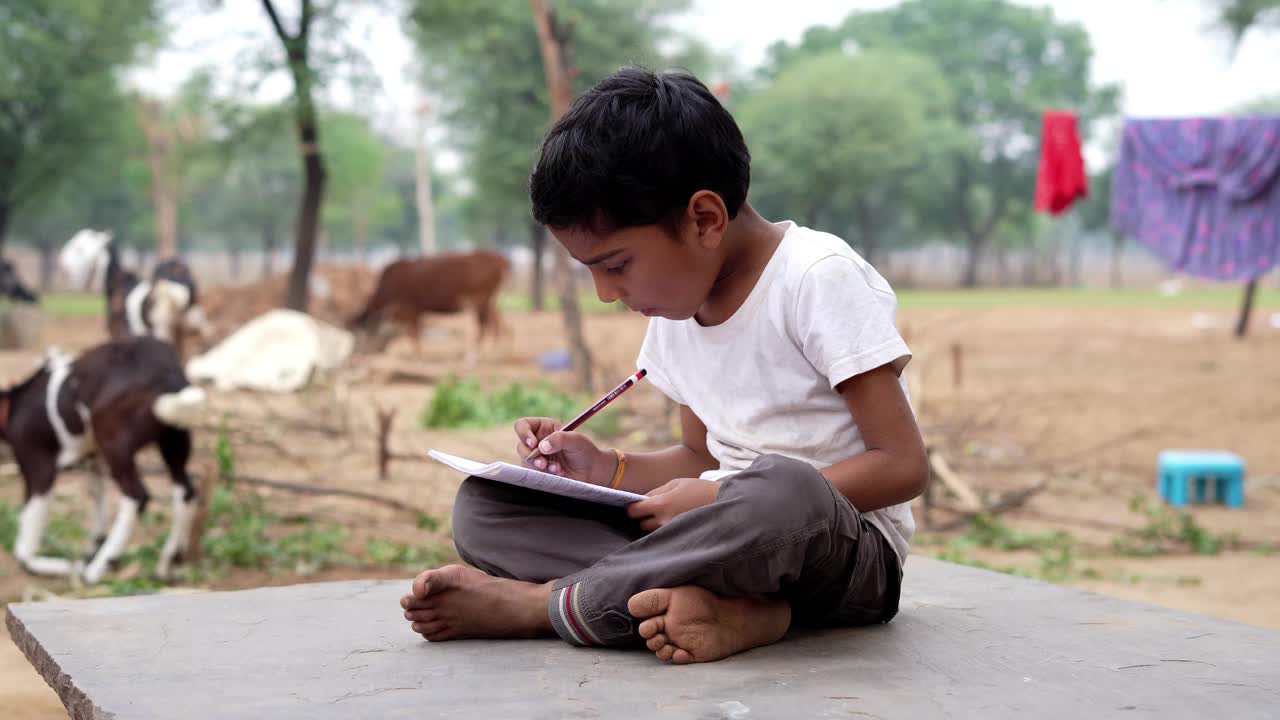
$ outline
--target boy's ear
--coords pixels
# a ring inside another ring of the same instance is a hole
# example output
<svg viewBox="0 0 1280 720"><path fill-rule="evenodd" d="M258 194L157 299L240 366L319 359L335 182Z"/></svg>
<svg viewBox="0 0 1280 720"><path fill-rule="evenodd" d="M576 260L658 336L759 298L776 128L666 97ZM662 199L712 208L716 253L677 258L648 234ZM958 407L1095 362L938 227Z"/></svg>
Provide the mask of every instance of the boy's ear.
<svg viewBox="0 0 1280 720"><path fill-rule="evenodd" d="M713 249L720 245L729 222L729 214L722 198L719 194L709 190L700 190L692 195L687 207L687 219L696 234L694 240L704 248Z"/></svg>

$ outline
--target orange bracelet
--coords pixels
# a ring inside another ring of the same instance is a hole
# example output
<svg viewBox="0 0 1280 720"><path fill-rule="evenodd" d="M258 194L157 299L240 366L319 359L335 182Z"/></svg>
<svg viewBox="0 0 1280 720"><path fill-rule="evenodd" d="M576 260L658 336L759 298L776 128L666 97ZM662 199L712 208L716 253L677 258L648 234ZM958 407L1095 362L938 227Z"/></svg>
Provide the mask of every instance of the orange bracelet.
<svg viewBox="0 0 1280 720"><path fill-rule="evenodd" d="M617 470L609 488L614 489L618 488L623 477L626 467L626 457L624 453L616 448L613 448L614 451L617 456L618 462Z"/></svg>

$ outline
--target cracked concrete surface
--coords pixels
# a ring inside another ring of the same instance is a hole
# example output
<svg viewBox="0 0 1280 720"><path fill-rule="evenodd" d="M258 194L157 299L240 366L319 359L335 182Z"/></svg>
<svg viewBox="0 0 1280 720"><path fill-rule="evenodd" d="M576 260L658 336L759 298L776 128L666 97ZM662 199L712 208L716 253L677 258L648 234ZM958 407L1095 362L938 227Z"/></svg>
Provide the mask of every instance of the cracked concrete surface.
<svg viewBox="0 0 1280 720"><path fill-rule="evenodd" d="M15 642L62 699L72 718L401 718L622 718L923 717L1093 717L1133 710L1159 714L1160 718L1271 717L1280 695L1280 633L921 558L910 559L901 615L889 626L795 634L780 644L707 666L668 667L644 652L571 648L557 641L476 641L430 644L410 632L397 603L409 582L341 582L239 591L10 605L7 623Z"/></svg>

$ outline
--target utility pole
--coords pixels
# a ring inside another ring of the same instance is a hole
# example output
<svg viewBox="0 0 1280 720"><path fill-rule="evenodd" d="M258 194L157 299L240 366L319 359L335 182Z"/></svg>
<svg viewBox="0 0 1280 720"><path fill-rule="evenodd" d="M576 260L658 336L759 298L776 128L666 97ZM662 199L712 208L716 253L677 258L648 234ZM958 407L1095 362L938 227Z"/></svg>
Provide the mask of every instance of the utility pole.
<svg viewBox="0 0 1280 720"><path fill-rule="evenodd" d="M435 218L431 186L431 167L427 133L429 123L430 105L424 101L417 107L418 127L416 149L416 201L419 217L419 236L421 253L426 257L436 254Z"/></svg>

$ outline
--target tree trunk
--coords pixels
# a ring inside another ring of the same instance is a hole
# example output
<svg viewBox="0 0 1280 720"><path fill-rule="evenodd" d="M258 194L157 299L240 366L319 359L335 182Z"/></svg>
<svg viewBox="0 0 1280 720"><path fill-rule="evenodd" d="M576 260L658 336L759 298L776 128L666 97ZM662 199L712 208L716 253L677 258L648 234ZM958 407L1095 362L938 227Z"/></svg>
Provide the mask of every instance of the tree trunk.
<svg viewBox="0 0 1280 720"><path fill-rule="evenodd" d="M1083 284L1083 268L1085 248L1084 237L1083 233L1079 227L1073 235L1073 241L1071 246L1071 250L1069 272L1069 283L1074 288L1080 288Z"/></svg>
<svg viewBox="0 0 1280 720"><path fill-rule="evenodd" d="M0 201L0 255L4 252L7 236L7 231L11 210L8 203Z"/></svg>
<svg viewBox="0 0 1280 720"><path fill-rule="evenodd" d="M1246 284L1241 310L1235 331L1236 338L1243 338L1247 333L1250 318L1255 298L1259 278L1255 277Z"/></svg>
<svg viewBox="0 0 1280 720"><path fill-rule="evenodd" d="M228 249L230 275L234 278L238 278L241 276L242 256L242 249L239 244L233 244Z"/></svg>
<svg viewBox="0 0 1280 720"><path fill-rule="evenodd" d="M581 312L577 300L576 283L569 255L559 243L551 242L557 247L553 254L555 271L565 328L571 345L574 367L578 370L579 384L584 391L591 392L594 386L593 377L593 359L586 342L582 325ZM544 230L548 235L550 230Z"/></svg>
<svg viewBox="0 0 1280 720"><path fill-rule="evenodd" d="M415 168L416 184L416 202L419 218L419 239L421 251L424 256L434 255L436 251L435 215L431 184L431 175L430 150L427 139L427 118L429 111L427 104L423 103L418 110L420 122L418 136Z"/></svg>
<svg viewBox="0 0 1280 720"><path fill-rule="evenodd" d="M998 243L994 250L997 275L997 282L1000 287L1007 287L1010 285L1010 275L1008 261L1009 248L1007 243Z"/></svg>
<svg viewBox="0 0 1280 720"><path fill-rule="evenodd" d="M56 270L56 260L58 249L57 244L47 244L39 247L40 274L40 289L42 293L47 293L51 290Z"/></svg>
<svg viewBox="0 0 1280 720"><path fill-rule="evenodd" d="M544 259L547 237L540 224L531 220L530 227L533 264L532 273L531 306L534 311L542 311L544 307L545 286Z"/></svg>
<svg viewBox="0 0 1280 720"><path fill-rule="evenodd" d="M309 124L301 121L298 130L303 157L305 183L296 234L294 260L289 279L285 307L307 313L309 297L309 280L316 248L316 242L326 180L326 173L318 141L318 130L311 116ZM307 88L307 105L311 105Z"/></svg>
<svg viewBox="0 0 1280 720"><path fill-rule="evenodd" d="M276 229L273 222L267 222L263 225L262 246L263 251L262 262L262 277L265 278L270 276L273 272L273 264L276 247Z"/></svg>
<svg viewBox="0 0 1280 720"><path fill-rule="evenodd" d="M551 103L553 121L568 111L572 98L571 82L578 72L573 59L568 28L557 22L549 0L528 0L538 32ZM567 251L557 242L551 242L566 332L572 345L574 364L578 371L580 387L589 393L593 387L593 360L583 332L574 279Z"/></svg>
<svg viewBox="0 0 1280 720"><path fill-rule="evenodd" d="M879 259L879 250L880 240L878 224L870 215L870 213L860 213L860 232L863 248L863 257L866 262L874 267Z"/></svg>
<svg viewBox="0 0 1280 720"><path fill-rule="evenodd" d="M961 285L966 288L976 287L978 283L978 272L983 253L990 239L988 234L980 233L967 236L968 254L961 280Z"/></svg>
<svg viewBox="0 0 1280 720"><path fill-rule="evenodd" d="M1112 289L1120 289L1122 286L1121 263L1123 254L1123 249L1124 237L1118 233L1113 233L1112 237L1113 239L1111 256L1110 283Z"/></svg>
<svg viewBox="0 0 1280 720"><path fill-rule="evenodd" d="M174 165L173 155L176 143L174 130L168 124L164 116L164 107L160 101L144 100L140 102L139 114L148 150L148 163L151 175L151 194L155 223L157 257L164 259L177 256L179 180Z"/></svg>
<svg viewBox="0 0 1280 720"><path fill-rule="evenodd" d="M262 5L285 52L291 76L294 82L294 113L304 171L304 188L296 230L294 257L285 300L289 309L306 312L309 301L309 280L315 254L316 240L327 177L320 145L317 116L312 94L313 79L309 61L309 35L314 14L313 0L302 0L298 33L290 34L284 27L277 13L273 0L262 0Z"/></svg>

